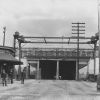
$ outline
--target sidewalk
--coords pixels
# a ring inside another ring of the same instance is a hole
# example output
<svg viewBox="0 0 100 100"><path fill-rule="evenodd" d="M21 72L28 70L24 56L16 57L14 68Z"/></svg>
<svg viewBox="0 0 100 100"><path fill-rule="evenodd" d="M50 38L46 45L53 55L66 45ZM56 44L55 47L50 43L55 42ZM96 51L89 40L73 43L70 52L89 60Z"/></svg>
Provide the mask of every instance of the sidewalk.
<svg viewBox="0 0 100 100"><path fill-rule="evenodd" d="M1 94L4 89L4 91L8 90L6 91L11 90L13 90L17 88L19 88L23 86L23 84L21 84L21 81L16 81L14 78L13 83L12 85L9 81L7 84L7 86L3 86L2 83L1 79L0 82L0 92ZM30 80L26 79L25 82L25 84L24 85L31 82L32 81L34 80ZM34 81L37 83L35 80Z"/></svg>
<svg viewBox="0 0 100 100"><path fill-rule="evenodd" d="M22 86L21 81L16 81L15 79L13 84L12 84L9 82L7 82L7 86L3 86L1 80L0 83L0 93L3 93L5 91L13 90Z"/></svg>

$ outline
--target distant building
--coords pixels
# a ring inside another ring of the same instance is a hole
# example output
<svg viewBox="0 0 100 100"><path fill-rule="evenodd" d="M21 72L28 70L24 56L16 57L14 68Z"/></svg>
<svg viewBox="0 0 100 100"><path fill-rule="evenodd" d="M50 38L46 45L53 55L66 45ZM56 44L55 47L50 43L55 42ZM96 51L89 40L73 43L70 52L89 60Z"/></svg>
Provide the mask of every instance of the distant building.
<svg viewBox="0 0 100 100"><path fill-rule="evenodd" d="M89 59L88 63L84 68L80 69L80 75L82 72L85 76L88 72L88 74L94 74L94 58L93 57ZM96 58L95 56L96 62L95 71L95 75L98 75L99 73L99 47L97 45L96 50L96 55L95 53Z"/></svg>

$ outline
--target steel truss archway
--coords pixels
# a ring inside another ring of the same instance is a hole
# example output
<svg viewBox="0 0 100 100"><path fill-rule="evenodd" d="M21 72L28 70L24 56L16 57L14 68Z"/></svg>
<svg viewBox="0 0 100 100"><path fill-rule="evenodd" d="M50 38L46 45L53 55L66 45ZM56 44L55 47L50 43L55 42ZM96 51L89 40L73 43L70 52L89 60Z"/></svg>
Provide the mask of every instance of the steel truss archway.
<svg viewBox="0 0 100 100"><path fill-rule="evenodd" d="M16 41L18 41L19 49L19 59L20 61L22 56L21 53L21 44L26 43L34 43L34 44L38 43L45 44L43 43L48 44L93 44L94 46L94 50L93 48L94 52L94 60L95 58L95 54L97 41L94 42L94 40L92 43L91 39L93 38L89 37L38 37L24 36L20 35L19 32L15 32L14 37L14 48L16 51ZM72 43L71 40L78 40L76 39L87 40L84 42L79 42L81 41L75 42L73 41ZM77 52L78 54L77 59L79 59L79 48L77 48ZM78 76L76 72L76 80L78 80L79 74ZM19 67L19 75L21 72L21 67ZM77 66L77 71L79 71L79 66ZM63 39L65 41L60 41ZM95 68L94 69L94 74L95 72ZM95 63L94 63L94 67L95 67ZM95 60L93 61L95 62Z"/></svg>

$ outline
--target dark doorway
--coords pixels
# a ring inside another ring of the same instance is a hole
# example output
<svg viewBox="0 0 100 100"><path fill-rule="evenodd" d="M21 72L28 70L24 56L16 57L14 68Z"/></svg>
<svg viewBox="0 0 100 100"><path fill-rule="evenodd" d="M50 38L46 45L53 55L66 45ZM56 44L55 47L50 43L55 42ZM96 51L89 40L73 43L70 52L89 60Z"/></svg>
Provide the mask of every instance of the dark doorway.
<svg viewBox="0 0 100 100"><path fill-rule="evenodd" d="M59 64L59 75L60 75L62 80L75 80L76 70L76 61L60 61Z"/></svg>
<svg viewBox="0 0 100 100"><path fill-rule="evenodd" d="M39 66L41 69L41 79L55 79L56 73L56 71L57 61L51 60L40 60Z"/></svg>

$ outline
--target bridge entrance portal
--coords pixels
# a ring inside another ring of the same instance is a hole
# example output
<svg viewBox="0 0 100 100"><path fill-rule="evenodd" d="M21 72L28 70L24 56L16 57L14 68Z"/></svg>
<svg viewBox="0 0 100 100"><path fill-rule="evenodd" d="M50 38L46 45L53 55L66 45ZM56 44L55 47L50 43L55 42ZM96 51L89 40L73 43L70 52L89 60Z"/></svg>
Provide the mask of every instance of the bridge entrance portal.
<svg viewBox="0 0 100 100"><path fill-rule="evenodd" d="M75 80L76 72L76 61L60 61L59 64L59 75L60 75L62 80Z"/></svg>
<svg viewBox="0 0 100 100"><path fill-rule="evenodd" d="M41 70L41 79L55 79L56 73L56 71L57 61L51 60L40 60L39 65L39 66Z"/></svg>
<svg viewBox="0 0 100 100"><path fill-rule="evenodd" d="M57 66L57 61L56 60L40 60L39 65L40 70L41 68L41 79L56 79L58 76L58 79L67 80L75 80L76 74L76 61L58 61L59 62Z"/></svg>

